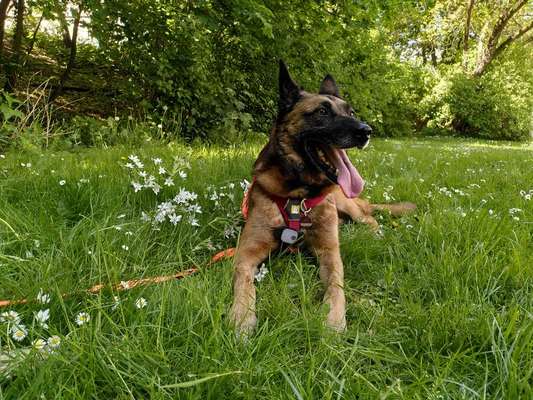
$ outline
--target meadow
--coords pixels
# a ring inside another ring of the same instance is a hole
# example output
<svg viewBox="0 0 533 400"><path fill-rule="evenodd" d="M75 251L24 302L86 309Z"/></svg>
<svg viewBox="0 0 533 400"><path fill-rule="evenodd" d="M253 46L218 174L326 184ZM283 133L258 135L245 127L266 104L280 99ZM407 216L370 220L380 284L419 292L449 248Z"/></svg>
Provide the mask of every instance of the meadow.
<svg viewBox="0 0 533 400"><path fill-rule="evenodd" d="M110 398L252 399L530 399L533 370L533 145L437 138L395 140L375 139L365 151L350 150L350 156L367 182L363 196L374 202L412 201L418 204L417 213L397 219L382 215L383 237L376 237L364 225L348 224L341 227L343 261L345 266L348 328L346 334L332 334L322 323L326 311L321 304L322 291L315 259L300 255L277 255L267 261L257 284L259 329L246 343L237 340L226 318L231 300L232 262L228 259L207 268L206 263L214 252L235 245L242 222L238 207L262 140L236 146L190 146L147 143L141 148L77 149L72 151L10 152L0 155L0 300L28 298L33 301L0 309L0 399ZM175 273L198 264L200 272L182 280L121 291L105 290L98 294L86 294L83 290L99 282L109 285L130 279Z"/></svg>

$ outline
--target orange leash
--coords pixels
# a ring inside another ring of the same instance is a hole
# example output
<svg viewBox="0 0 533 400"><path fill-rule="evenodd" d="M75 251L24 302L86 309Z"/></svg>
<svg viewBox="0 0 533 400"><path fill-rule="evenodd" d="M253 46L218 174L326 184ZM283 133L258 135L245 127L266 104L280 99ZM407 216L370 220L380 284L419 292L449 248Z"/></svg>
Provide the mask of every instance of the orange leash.
<svg viewBox="0 0 533 400"><path fill-rule="evenodd" d="M115 291L123 291L135 288L135 287L146 286L152 284L157 284L173 280L179 280L198 272L200 268L195 266L186 270L178 272L172 275L167 275L144 278L134 279L114 284L109 287ZM222 260L232 258L235 253L236 248L229 248L215 254L206 265L208 267ZM0 300L0 308L21 304L25 304L30 302L33 300L23 299L16 300ZM97 284L88 289L84 292L95 294L100 292L107 287L105 284ZM65 293L60 296L64 298L71 296L73 293Z"/></svg>

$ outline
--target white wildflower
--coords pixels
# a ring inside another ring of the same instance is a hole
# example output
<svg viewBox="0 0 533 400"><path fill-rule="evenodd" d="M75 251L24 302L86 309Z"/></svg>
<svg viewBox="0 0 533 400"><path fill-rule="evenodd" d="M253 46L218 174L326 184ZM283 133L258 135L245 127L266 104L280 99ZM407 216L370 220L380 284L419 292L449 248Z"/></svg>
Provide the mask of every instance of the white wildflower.
<svg viewBox="0 0 533 400"><path fill-rule="evenodd" d="M15 311L11 310L11 311L2 312L0 315L0 322L4 322L16 324L19 324L21 320L20 315Z"/></svg>
<svg viewBox="0 0 533 400"><path fill-rule="evenodd" d="M131 288L129 282L127 281L122 281L121 280L120 285L124 290L127 290Z"/></svg>
<svg viewBox="0 0 533 400"><path fill-rule="evenodd" d="M28 332L25 326L21 324L17 324L17 325L12 326L10 330L11 332L12 338L17 341L21 341L25 338L26 338Z"/></svg>
<svg viewBox="0 0 533 400"><path fill-rule="evenodd" d="M164 167L160 166L158 170L158 173L161 175L166 174L167 171L166 170Z"/></svg>
<svg viewBox="0 0 533 400"><path fill-rule="evenodd" d="M177 223L181 221L182 217L181 215L180 215L173 214L169 216L169 220L173 225L177 225Z"/></svg>
<svg viewBox="0 0 533 400"><path fill-rule="evenodd" d="M125 245L122 245L121 248L126 251L129 251L129 246Z"/></svg>
<svg viewBox="0 0 533 400"><path fill-rule="evenodd" d="M66 181L64 180L60 180L59 183L60 186L64 186L66 183Z"/></svg>
<svg viewBox="0 0 533 400"><path fill-rule="evenodd" d="M135 301L135 306L137 309L141 309L147 306L147 300L145 298L141 297Z"/></svg>
<svg viewBox="0 0 533 400"><path fill-rule="evenodd" d="M120 298L117 296L113 296L113 304L111 308L113 310L115 310L118 306L119 304L120 306Z"/></svg>
<svg viewBox="0 0 533 400"><path fill-rule="evenodd" d="M197 199L197 194L193 192L190 192L183 188L180 188L180 190L176 196L174 198L174 202L178 204L184 204L188 203Z"/></svg>
<svg viewBox="0 0 533 400"><path fill-rule="evenodd" d="M140 160L138 156L134 155L130 155L128 158L134 163L137 168L141 169L145 167L144 166L142 162Z"/></svg>
<svg viewBox="0 0 533 400"><path fill-rule="evenodd" d="M153 192L157 195L160 191L161 189L160 185L156 184L153 184L152 187Z"/></svg>
<svg viewBox="0 0 533 400"><path fill-rule="evenodd" d="M171 177L167 177L165 180L164 185L167 186L174 186L174 182L172 178Z"/></svg>
<svg viewBox="0 0 533 400"><path fill-rule="evenodd" d="M40 310L36 313L34 318L37 323L42 327L46 329L48 328L48 324L46 322L49 320L50 316L50 310L48 309L43 309L45 310Z"/></svg>
<svg viewBox="0 0 533 400"><path fill-rule="evenodd" d="M33 341L32 342L32 346L34 350L40 351L44 350L45 347L47 343L45 340L39 338Z"/></svg>
<svg viewBox="0 0 533 400"><path fill-rule="evenodd" d="M152 162L153 161L155 165L158 165L162 163L162 159L160 158L152 158Z"/></svg>
<svg viewBox="0 0 533 400"><path fill-rule="evenodd" d="M137 182L131 182L132 185L134 189L135 194L136 193L142 189L143 187L143 185Z"/></svg>
<svg viewBox="0 0 533 400"><path fill-rule="evenodd" d="M196 218L192 217L189 218L189 224L190 222L191 226L194 226L198 227L200 226L199 222Z"/></svg>
<svg viewBox="0 0 533 400"><path fill-rule="evenodd" d="M242 190L246 192L249 188L251 184L250 183L248 180L244 179L244 180L240 182L240 187L241 185Z"/></svg>
<svg viewBox="0 0 533 400"><path fill-rule="evenodd" d="M268 270L265 265L264 263L263 263L255 275L255 279L257 282L261 282L265 277L268 272Z"/></svg>
<svg viewBox="0 0 533 400"><path fill-rule="evenodd" d="M76 316L76 320L75 321L78 326L81 326L89 322L90 320L91 319L89 314L85 312L81 312Z"/></svg>
<svg viewBox="0 0 533 400"><path fill-rule="evenodd" d="M178 173L179 177L183 179L186 179L187 177L187 173L181 170Z"/></svg>
<svg viewBox="0 0 533 400"><path fill-rule="evenodd" d="M194 214L200 214L202 213L201 206L200 206L197 204L190 204L186 209L186 211L191 213Z"/></svg>
<svg viewBox="0 0 533 400"><path fill-rule="evenodd" d="M61 338L55 334L47 339L47 344L49 348L54 349L58 348L59 347L61 343Z"/></svg>
<svg viewBox="0 0 533 400"><path fill-rule="evenodd" d="M134 164L133 164L129 162L125 164L126 167L130 169L134 169L135 168Z"/></svg>

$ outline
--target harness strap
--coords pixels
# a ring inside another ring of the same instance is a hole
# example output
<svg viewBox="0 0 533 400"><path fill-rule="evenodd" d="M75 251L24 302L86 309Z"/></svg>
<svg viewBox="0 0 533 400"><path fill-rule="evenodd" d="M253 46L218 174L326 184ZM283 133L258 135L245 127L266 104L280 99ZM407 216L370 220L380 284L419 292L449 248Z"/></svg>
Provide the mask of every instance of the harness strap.
<svg viewBox="0 0 533 400"><path fill-rule="evenodd" d="M284 220L287 227L297 232L301 231L302 225L302 219L306 220L309 212L323 201L326 195L321 195L308 199L286 198L270 194L268 195L276 204ZM244 217L246 219L248 215L249 198L252 188L256 181L255 176L243 199L241 210ZM309 225L308 221L303 223Z"/></svg>

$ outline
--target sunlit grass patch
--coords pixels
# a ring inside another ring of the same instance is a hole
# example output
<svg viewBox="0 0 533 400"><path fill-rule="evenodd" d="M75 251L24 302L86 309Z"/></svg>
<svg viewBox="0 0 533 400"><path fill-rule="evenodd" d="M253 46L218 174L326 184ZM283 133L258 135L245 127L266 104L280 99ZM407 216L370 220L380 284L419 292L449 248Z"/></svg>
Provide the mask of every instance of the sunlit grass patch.
<svg viewBox="0 0 533 400"><path fill-rule="evenodd" d="M341 245L346 274L348 333L337 337L323 327L322 291L314 259L302 255L275 257L267 261L257 280L259 329L246 346L236 341L225 317L231 300L231 261L225 261L182 281L117 292L106 290L94 296L82 292L96 283L110 284L137 278L171 273L197 265L203 266L215 251L235 245L241 223L239 208L244 186L261 144L226 147L195 147L152 145L140 149L122 148L36 154L11 152L0 158L0 299L28 298L33 301L1 310L0 325L0 392L5 398L65 396L79 398L285 398L295 394L304 398L488 398L523 398L527 395L532 372L533 241L533 159L529 148L474 141L426 140L375 140L368 150L349 152L367 183L363 196L374 202L415 201L419 208L415 214L398 219L380 216L384 237L378 239L363 226L348 225L341 227Z"/></svg>

